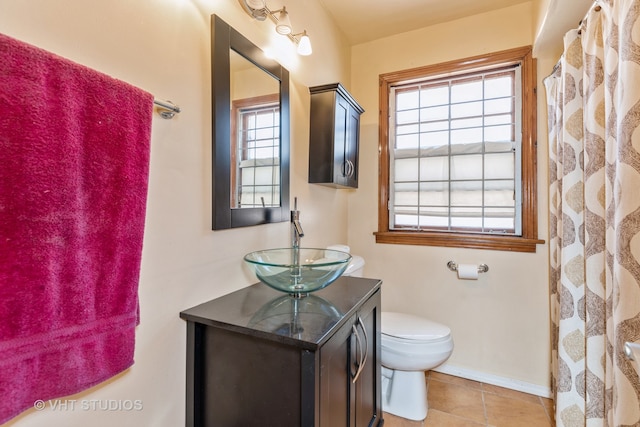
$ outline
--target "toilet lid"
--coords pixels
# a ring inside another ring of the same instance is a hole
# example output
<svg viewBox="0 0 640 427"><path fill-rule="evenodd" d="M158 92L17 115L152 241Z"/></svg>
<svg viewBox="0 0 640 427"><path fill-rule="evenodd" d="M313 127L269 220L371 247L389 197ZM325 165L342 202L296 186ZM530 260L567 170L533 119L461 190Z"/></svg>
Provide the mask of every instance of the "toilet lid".
<svg viewBox="0 0 640 427"><path fill-rule="evenodd" d="M451 333L450 328L444 325L421 317L403 313L387 312L383 312L381 320L381 333L387 335L399 338L418 340L433 340L448 337Z"/></svg>

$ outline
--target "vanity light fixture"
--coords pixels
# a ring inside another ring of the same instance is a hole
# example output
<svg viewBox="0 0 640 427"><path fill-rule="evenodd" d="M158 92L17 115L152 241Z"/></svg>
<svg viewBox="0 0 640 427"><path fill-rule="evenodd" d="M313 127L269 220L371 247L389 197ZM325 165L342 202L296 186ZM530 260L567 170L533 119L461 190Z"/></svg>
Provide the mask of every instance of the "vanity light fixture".
<svg viewBox="0 0 640 427"><path fill-rule="evenodd" d="M275 30L278 34L287 36L291 41L297 45L297 52L301 55L307 56L312 53L311 41L305 29L302 33L293 34L288 12L285 6L278 10L273 11L268 8L265 0L238 0L245 11L245 12L258 21L264 21L268 17L276 24Z"/></svg>

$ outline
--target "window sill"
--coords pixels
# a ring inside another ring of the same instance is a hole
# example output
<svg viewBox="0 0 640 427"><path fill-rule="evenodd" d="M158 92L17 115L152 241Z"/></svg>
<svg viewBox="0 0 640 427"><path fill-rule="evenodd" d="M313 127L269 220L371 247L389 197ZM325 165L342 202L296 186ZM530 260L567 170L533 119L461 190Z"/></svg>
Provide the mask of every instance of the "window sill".
<svg viewBox="0 0 640 427"><path fill-rule="evenodd" d="M524 252L535 253L538 244L545 244L544 240L513 236L490 235L474 234L455 234L449 233L427 232L393 231L387 231L383 232L375 232L376 239L376 243L433 246L459 248L482 249L518 252Z"/></svg>

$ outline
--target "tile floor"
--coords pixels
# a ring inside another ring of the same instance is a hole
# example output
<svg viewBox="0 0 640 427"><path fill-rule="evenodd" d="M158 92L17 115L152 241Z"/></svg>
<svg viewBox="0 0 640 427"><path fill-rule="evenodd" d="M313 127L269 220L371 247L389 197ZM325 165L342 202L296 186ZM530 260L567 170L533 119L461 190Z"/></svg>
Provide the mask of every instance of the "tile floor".
<svg viewBox="0 0 640 427"><path fill-rule="evenodd" d="M431 371L426 374L429 408L427 418L420 422L412 421L384 413L384 427L491 427L553 427L555 424L553 420L552 401L541 397L488 384Z"/></svg>

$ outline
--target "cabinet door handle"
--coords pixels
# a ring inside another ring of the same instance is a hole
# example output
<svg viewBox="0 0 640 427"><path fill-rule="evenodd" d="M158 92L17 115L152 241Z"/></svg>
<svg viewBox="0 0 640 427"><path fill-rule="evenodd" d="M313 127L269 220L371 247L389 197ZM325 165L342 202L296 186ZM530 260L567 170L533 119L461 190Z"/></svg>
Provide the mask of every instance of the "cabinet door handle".
<svg viewBox="0 0 640 427"><path fill-rule="evenodd" d="M342 175L346 177L351 177L354 175L355 171L355 167L354 163L350 160L345 160L342 167Z"/></svg>
<svg viewBox="0 0 640 427"><path fill-rule="evenodd" d="M361 317L359 315L358 320L358 322L360 325L362 329L364 336L365 342L364 346L365 350L363 357L362 363L361 364L361 368L365 368L364 367L367 361L368 355L369 346L368 341L368 337L366 329L363 321Z"/></svg>
<svg viewBox="0 0 640 427"><path fill-rule="evenodd" d="M364 352L362 349L362 344L356 325L352 325L352 329L356 337L356 341L358 344L358 348L360 352L360 359L358 363L358 369L353 378L352 383L356 383L360 374L364 369L368 356L368 337L365 326L361 318L362 317L358 317L358 322L360 325L363 332L365 341L364 346Z"/></svg>
<svg viewBox="0 0 640 427"><path fill-rule="evenodd" d="M358 367L356 373L351 375L353 376L352 383L355 383L361 373L363 368L362 359L363 352L362 347L362 342L359 335L356 325L352 325L352 329L354 336L355 334L356 341L360 355L360 360L357 364Z"/></svg>
<svg viewBox="0 0 640 427"><path fill-rule="evenodd" d="M354 175L355 169L354 163L350 160L346 160L347 165L348 167L347 169L348 171L346 175L349 177L351 177Z"/></svg>

